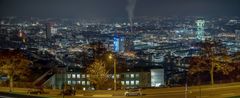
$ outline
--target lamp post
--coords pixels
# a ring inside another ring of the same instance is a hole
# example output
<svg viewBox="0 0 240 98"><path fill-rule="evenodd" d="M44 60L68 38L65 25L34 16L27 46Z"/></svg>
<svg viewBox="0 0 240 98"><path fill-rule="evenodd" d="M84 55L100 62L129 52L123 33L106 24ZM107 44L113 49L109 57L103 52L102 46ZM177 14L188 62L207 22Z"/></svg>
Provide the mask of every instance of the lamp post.
<svg viewBox="0 0 240 98"><path fill-rule="evenodd" d="M200 74L198 72L198 80L199 90L199 94L200 98L203 98L201 97L202 93L201 88L200 78Z"/></svg>
<svg viewBox="0 0 240 98"><path fill-rule="evenodd" d="M64 84L64 71L62 69L62 98L64 98L64 87L65 89Z"/></svg>
<svg viewBox="0 0 240 98"><path fill-rule="evenodd" d="M62 80L61 78L62 84L61 82L62 92L62 98L64 98L64 91L65 85L64 81L65 83L65 78L66 70L64 66L61 66L61 76Z"/></svg>
<svg viewBox="0 0 240 98"><path fill-rule="evenodd" d="M187 71L185 69L185 98L188 98L188 84L187 81L188 83L187 75Z"/></svg>
<svg viewBox="0 0 240 98"><path fill-rule="evenodd" d="M116 83L117 84L116 70L116 63L117 61L115 57L114 58L112 54L110 54L109 57L109 59L113 59L114 63L114 91L116 91L117 87Z"/></svg>
<svg viewBox="0 0 240 98"><path fill-rule="evenodd" d="M62 90L61 94L62 92L62 98L66 97L65 96L64 94L65 88L65 84L66 72L68 67L64 66L59 66L58 70L57 68L58 72L62 73L61 74L60 78L61 76L61 80L58 81L61 81L61 86Z"/></svg>

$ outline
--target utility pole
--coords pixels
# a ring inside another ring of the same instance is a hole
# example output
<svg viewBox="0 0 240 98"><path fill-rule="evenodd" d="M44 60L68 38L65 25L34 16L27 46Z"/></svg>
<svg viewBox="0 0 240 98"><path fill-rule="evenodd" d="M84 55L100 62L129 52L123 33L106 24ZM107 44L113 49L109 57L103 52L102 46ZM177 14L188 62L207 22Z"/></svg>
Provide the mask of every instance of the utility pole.
<svg viewBox="0 0 240 98"><path fill-rule="evenodd" d="M185 79L186 77L185 84L185 98L188 98L188 94L187 96L188 91L187 78L187 71L185 69Z"/></svg>
<svg viewBox="0 0 240 98"><path fill-rule="evenodd" d="M202 92L201 87L200 74L198 72L198 80L199 90L199 94L200 98L201 98Z"/></svg>
<svg viewBox="0 0 240 98"><path fill-rule="evenodd" d="M117 83L116 70L116 61L117 63L116 58L114 58L114 91L118 90L117 89Z"/></svg>
<svg viewBox="0 0 240 98"><path fill-rule="evenodd" d="M65 89L64 84L64 73L62 69L62 98L64 98L64 87Z"/></svg>
<svg viewBox="0 0 240 98"><path fill-rule="evenodd" d="M115 55L111 54L109 55L109 59L113 59L114 65L114 91L118 90L117 89L117 83L116 70L117 59Z"/></svg>

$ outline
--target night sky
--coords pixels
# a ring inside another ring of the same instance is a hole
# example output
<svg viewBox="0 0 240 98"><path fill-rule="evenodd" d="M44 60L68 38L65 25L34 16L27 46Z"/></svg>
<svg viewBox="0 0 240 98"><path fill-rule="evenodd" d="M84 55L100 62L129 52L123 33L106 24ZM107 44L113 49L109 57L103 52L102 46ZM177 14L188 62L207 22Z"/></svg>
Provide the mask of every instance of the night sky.
<svg viewBox="0 0 240 98"><path fill-rule="evenodd" d="M127 17L128 15L126 9L127 4L127 0L0 0L0 5L1 17L10 16L23 16L44 17ZM174 15L183 16L236 16L240 16L240 0L137 0L134 13L134 16L170 16Z"/></svg>

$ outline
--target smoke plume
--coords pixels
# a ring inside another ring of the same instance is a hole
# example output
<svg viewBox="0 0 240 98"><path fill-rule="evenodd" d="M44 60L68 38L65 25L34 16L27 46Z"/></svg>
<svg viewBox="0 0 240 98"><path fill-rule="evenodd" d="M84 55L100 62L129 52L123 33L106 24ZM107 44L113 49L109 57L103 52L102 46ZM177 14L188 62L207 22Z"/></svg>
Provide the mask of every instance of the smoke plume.
<svg viewBox="0 0 240 98"><path fill-rule="evenodd" d="M131 32L134 30L132 29L133 23L134 11L136 3L136 0L127 0L128 3L126 9L128 14L129 22L130 20Z"/></svg>

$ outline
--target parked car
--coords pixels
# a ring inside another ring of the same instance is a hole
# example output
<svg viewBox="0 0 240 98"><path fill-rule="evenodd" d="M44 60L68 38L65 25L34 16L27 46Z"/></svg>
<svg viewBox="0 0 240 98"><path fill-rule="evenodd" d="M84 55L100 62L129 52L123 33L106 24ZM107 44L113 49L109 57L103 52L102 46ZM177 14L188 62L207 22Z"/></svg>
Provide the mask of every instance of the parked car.
<svg viewBox="0 0 240 98"><path fill-rule="evenodd" d="M46 92L42 89L44 88L31 88L33 89L29 89L27 92L27 94L48 94L50 92Z"/></svg>
<svg viewBox="0 0 240 98"><path fill-rule="evenodd" d="M126 96L142 96L142 93L141 89L131 89L127 90L124 94Z"/></svg>
<svg viewBox="0 0 240 98"><path fill-rule="evenodd" d="M76 91L74 88L75 87L67 86L65 90L63 91L61 91L60 95L64 94L65 95L75 95Z"/></svg>

